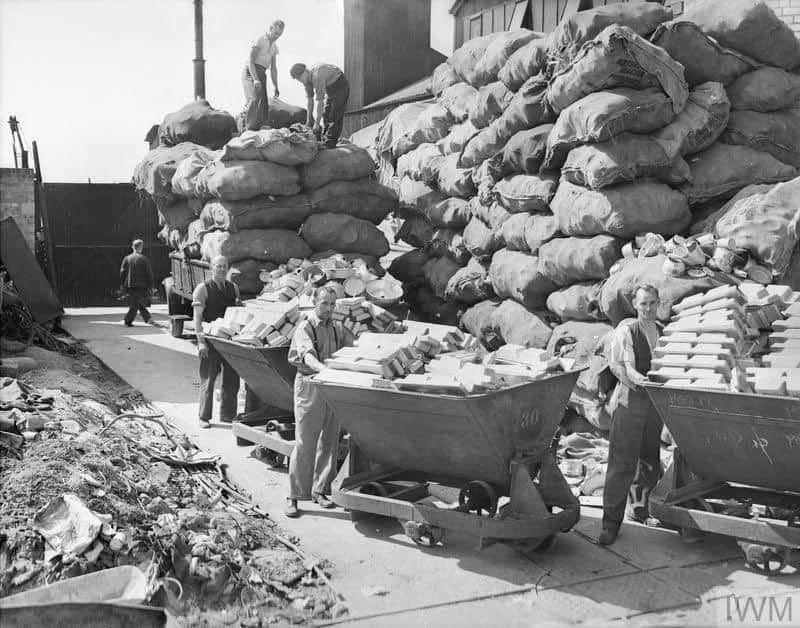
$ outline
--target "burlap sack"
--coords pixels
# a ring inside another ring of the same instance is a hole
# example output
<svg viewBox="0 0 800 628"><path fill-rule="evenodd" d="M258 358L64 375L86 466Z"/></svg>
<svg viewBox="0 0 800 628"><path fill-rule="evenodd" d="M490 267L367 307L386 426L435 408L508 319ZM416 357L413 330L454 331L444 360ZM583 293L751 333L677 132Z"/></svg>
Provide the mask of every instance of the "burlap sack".
<svg viewBox="0 0 800 628"><path fill-rule="evenodd" d="M513 215L503 223L500 229L498 238L503 246L509 250L527 252L536 255L541 245L548 241L560 236L558 219L552 214L523 214Z"/></svg>
<svg viewBox="0 0 800 628"><path fill-rule="evenodd" d="M664 92L657 88L634 90L627 88L619 88L614 90L602 91L591 94L572 104L560 114L549 136L547 153L542 166L547 169L559 169L563 164L570 150L581 144L600 142L611 139L625 132L646 134L665 126L675 117L672 102Z"/></svg>
<svg viewBox="0 0 800 628"><path fill-rule="evenodd" d="M196 186L197 181L197 177L204 166L211 161L219 156L219 152L206 149L199 149L181 161L177 166L171 180L171 187L172 193L189 198L198 198L199 193Z"/></svg>
<svg viewBox="0 0 800 628"><path fill-rule="evenodd" d="M502 82L496 81L480 88L475 98L472 102L469 113L469 120L477 129L481 129L487 126L496 119L499 118L509 105L514 95Z"/></svg>
<svg viewBox="0 0 800 628"><path fill-rule="evenodd" d="M266 124L269 127L274 129L281 128L287 128L296 124L304 124L307 119L307 112L305 108L284 101L279 98L271 98L269 104L269 109ZM240 123L240 131L244 131L244 125L246 114L242 113Z"/></svg>
<svg viewBox="0 0 800 628"><path fill-rule="evenodd" d="M404 299L418 319L444 325L458 325L458 321L466 307L465 305L457 302L448 302L436 296L431 288L426 285L405 288Z"/></svg>
<svg viewBox="0 0 800 628"><path fill-rule="evenodd" d="M276 269L277 265L271 262L265 262L253 259L245 259L230 265L230 280L238 286L240 295L251 296L257 296L263 289L264 283L260 280L260 275L262 271L268 272Z"/></svg>
<svg viewBox="0 0 800 628"><path fill-rule="evenodd" d="M426 281L438 298L444 299L447 285L451 278L461 267L460 265L448 257L430 258L424 265L423 269Z"/></svg>
<svg viewBox="0 0 800 628"><path fill-rule="evenodd" d="M499 205L512 213L527 212L550 212L549 204L555 194L559 179L555 175L545 174L534 175L520 174L515 174L507 177L497 182L493 189L494 198Z"/></svg>
<svg viewBox="0 0 800 628"><path fill-rule="evenodd" d="M214 150L222 147L237 133L236 120L227 112L214 109L206 99L199 99L191 102L174 112L167 114L159 128L159 141L162 146L175 146L184 142L191 142Z"/></svg>
<svg viewBox="0 0 800 628"><path fill-rule="evenodd" d="M488 275L488 268L476 258L471 258L466 266L460 269L450 278L445 291L445 298L471 305L490 298L494 295Z"/></svg>
<svg viewBox="0 0 800 628"><path fill-rule="evenodd" d="M463 229L472 217L472 211L470 202L464 199L456 198L448 198L428 208L425 213L426 217L433 225L455 229Z"/></svg>
<svg viewBox="0 0 800 628"><path fill-rule="evenodd" d="M484 54L480 57L472 68L467 68L465 77L472 84L479 87L497 80L497 75L514 52L532 40L542 38L543 34L523 29L509 31L501 31L495 35L491 42L486 47Z"/></svg>
<svg viewBox="0 0 800 628"><path fill-rule="evenodd" d="M191 222L195 220L196 216L186 200L181 201L172 205L166 205L157 200L155 203L159 219L159 225L162 226L166 225L172 228L182 229L186 229Z"/></svg>
<svg viewBox="0 0 800 628"><path fill-rule="evenodd" d="M607 235L599 235L589 238L570 237L553 239L541 245L537 253L540 271L557 286L562 287L583 281L605 279L609 270L622 256L621 250L624 243L622 239Z"/></svg>
<svg viewBox="0 0 800 628"><path fill-rule="evenodd" d="M294 231L275 229L249 229L232 233L223 231L211 231L204 234L202 238L201 247L202 258L208 262L218 255L226 256L230 264L249 258L279 264L285 263L291 258L307 258L311 253L311 249Z"/></svg>
<svg viewBox="0 0 800 628"><path fill-rule="evenodd" d="M685 194L692 206L716 200L727 200L744 187L754 184L784 182L797 176L797 170L792 166L779 161L770 155L745 146L737 146L717 142L712 147L693 156L689 161L692 174L692 182L681 187L681 191Z"/></svg>
<svg viewBox="0 0 800 628"><path fill-rule="evenodd" d="M708 82L717 82L727 85L743 74L755 68L758 63L736 51L725 48L703 33L698 26L681 18L660 25L652 36L651 41L662 48L676 61L684 66L684 77L689 85L693 86Z"/></svg>
<svg viewBox="0 0 800 628"><path fill-rule="evenodd" d="M438 96L448 87L462 81L455 70L446 62L437 66L434 70L431 76L430 91L434 96Z"/></svg>
<svg viewBox="0 0 800 628"><path fill-rule="evenodd" d="M690 224L691 216L686 197L680 192L660 183L648 181L621 184L599 190L590 190L562 179L551 203L552 211L558 218L561 231L566 235L594 236L605 233L628 239L640 233L651 232L669 236L682 232Z"/></svg>
<svg viewBox="0 0 800 628"><path fill-rule="evenodd" d="M438 185L440 191L447 196L453 197L468 198L475 194L476 190L471 175L471 170L468 168L462 168L458 166L458 155L454 154L446 157L439 170Z"/></svg>
<svg viewBox="0 0 800 628"><path fill-rule="evenodd" d="M756 150L768 153L783 163L791 165L796 168L800 167L800 109L789 109L768 113L762 113L755 111L732 111L725 131L721 137L721 141L731 144L748 146Z"/></svg>
<svg viewBox="0 0 800 628"><path fill-rule="evenodd" d="M135 168L133 176L133 183L136 189L143 190L166 205L173 204L179 200L177 195L172 189L171 183L178 166L186 159L204 150L202 146L189 142L184 142L173 147L160 146L150 151Z"/></svg>
<svg viewBox="0 0 800 628"><path fill-rule="evenodd" d="M240 135L231 139L223 148L220 158L221 161L237 161L256 160L269 161L288 166L295 166L308 163L314 159L319 149L320 145L311 129L302 125L291 129L265 129L257 131L246 130Z"/></svg>
<svg viewBox="0 0 800 628"><path fill-rule="evenodd" d="M505 343L516 344L528 347L545 349L552 334L552 330L543 317L512 300L504 300L491 314L491 326Z"/></svg>
<svg viewBox="0 0 800 628"><path fill-rule="evenodd" d="M495 294L503 298L512 298L530 310L544 307L548 296L556 287L554 283L542 273L538 257L524 253L502 249L493 254L489 272L490 278Z"/></svg>
<svg viewBox="0 0 800 628"><path fill-rule="evenodd" d="M407 177L403 177L400 181L398 192L399 203L401 207L408 208L421 212L425 212L427 208L447 198L446 195L423 182L419 181L415 181Z"/></svg>
<svg viewBox="0 0 800 628"><path fill-rule="evenodd" d="M204 195L223 200L242 200L264 195L294 196L300 192L299 174L296 168L264 161L226 161L215 160L208 163L197 176L196 183L197 189Z"/></svg>
<svg viewBox="0 0 800 628"><path fill-rule="evenodd" d="M478 338L487 349L491 350L495 350L504 344L498 333L492 327L491 319L493 312L500 306L501 300L485 300L477 303L465 311L459 323L460 328Z"/></svg>
<svg viewBox="0 0 800 628"><path fill-rule="evenodd" d="M304 191L313 190L334 181L353 180L369 177L376 170L376 165L367 151L353 144L340 144L335 148L320 150L312 161L300 167L300 178Z"/></svg>
<svg viewBox="0 0 800 628"><path fill-rule="evenodd" d="M403 104L391 110L384 120L381 126L376 143L376 150L378 154L391 152L394 144L403 136L413 128L422 111L432 103L429 101L422 101Z"/></svg>
<svg viewBox="0 0 800 628"><path fill-rule="evenodd" d="M446 228L440 228L435 230L432 238L428 245L430 252L435 256L446 256L455 261L461 268L469 262L471 255L463 241L462 231Z"/></svg>
<svg viewBox="0 0 800 628"><path fill-rule="evenodd" d="M287 229L296 231L313 210L308 196L301 194L296 196L284 197L258 196L251 199L231 201L219 200L208 201L204 206L200 216L205 229L222 229L234 232L245 229Z"/></svg>
<svg viewBox="0 0 800 628"><path fill-rule="evenodd" d="M727 0L723 4L712 0L696 0L688 4L682 19L697 24L704 33L712 37L722 45L732 48L767 65L790 69L800 66L800 43L788 24L777 17L771 7L765 3L754 0Z"/></svg>
<svg viewBox="0 0 800 628"><path fill-rule="evenodd" d="M428 253L422 249L413 249L395 258L389 266L388 271L393 277L404 284L417 285L425 280L424 267L429 258Z"/></svg>
<svg viewBox="0 0 800 628"><path fill-rule="evenodd" d="M397 158L425 142L434 143L446 136L455 121L449 110L439 103L433 103L428 105L421 111L414 123L404 134L396 139L392 146L393 156Z"/></svg>
<svg viewBox="0 0 800 628"><path fill-rule="evenodd" d="M435 182L438 178L438 174L444 159L438 144L428 143L424 143L413 150L399 157L397 161L396 173L398 177L408 177L415 180L430 183Z"/></svg>
<svg viewBox="0 0 800 628"><path fill-rule="evenodd" d="M431 242L435 228L428 220L421 215L406 218L395 237L396 241L402 241L414 247L419 248L425 247Z"/></svg>
<svg viewBox="0 0 800 628"><path fill-rule="evenodd" d="M730 110L730 103L723 85L717 82L709 82L698 85L690 92L686 107L674 120L654 133L653 137L666 146L669 154L688 156L710 147L719 137L727 126Z"/></svg>
<svg viewBox="0 0 800 628"><path fill-rule="evenodd" d="M473 256L479 259L484 259L491 258L494 252L500 248L500 244L494 230L487 226L483 221L476 217L473 217L465 228L463 234L463 240L466 247Z"/></svg>
<svg viewBox="0 0 800 628"><path fill-rule="evenodd" d="M383 232L369 222L344 214L324 213L311 215L302 225L300 233L302 237L314 251L332 249L341 253L361 253L378 257L385 255L389 250L389 244Z"/></svg>
<svg viewBox="0 0 800 628"><path fill-rule="evenodd" d="M498 74L498 78L511 92L516 92L529 78L538 74L544 70L547 64L548 48L548 43L546 38L532 40L513 53Z"/></svg>
<svg viewBox="0 0 800 628"><path fill-rule="evenodd" d="M538 174L546 154L548 137L553 128L553 124L547 124L517 132L508 141L503 149L502 160L502 166L500 172L502 176L519 173L533 175Z"/></svg>
<svg viewBox="0 0 800 628"><path fill-rule="evenodd" d="M595 321L605 316L599 311L599 303L601 287L601 283L583 282L555 291L548 296L546 305L548 310L564 321Z"/></svg>
<svg viewBox="0 0 800 628"><path fill-rule="evenodd" d="M676 114L684 108L688 96L683 67L675 61L661 48L650 43L625 26L613 24L602 31L597 37L586 43L569 66L553 76L547 89L547 99L554 111L559 112L585 96L596 91L625 87L636 89L659 87L669 96Z"/></svg>
<svg viewBox="0 0 800 628"><path fill-rule="evenodd" d="M508 139L497 120L485 128L481 130L466 144L461 153L458 165L462 168L473 168L502 150Z"/></svg>
<svg viewBox="0 0 800 628"><path fill-rule="evenodd" d="M483 56L488 46L495 39L495 33L473 38L466 41L448 58L447 63L453 68L460 78L467 81L468 83L473 84L474 74L476 65Z"/></svg>
<svg viewBox="0 0 800 628"><path fill-rule="evenodd" d="M762 112L769 112L792 108L800 107L800 75L788 72L780 68L764 67L757 70L744 74L727 87L727 93L731 104L731 108L735 110L748 110Z"/></svg>
<svg viewBox="0 0 800 628"><path fill-rule="evenodd" d="M468 84L463 82L459 82L446 88L438 97L438 102L448 110L456 123L460 123L466 120L474 106L479 94L477 89Z"/></svg>
<svg viewBox="0 0 800 628"><path fill-rule="evenodd" d="M441 153L446 156L454 153L459 154L472 137L477 134L479 130L469 121L453 126L447 136L443 138L436 143Z"/></svg>
<svg viewBox="0 0 800 628"><path fill-rule="evenodd" d="M470 202L473 217L476 217L483 221L488 227L494 230L499 230L506 220L510 218L512 214L499 203L483 204L473 197Z"/></svg>
<svg viewBox="0 0 800 628"><path fill-rule="evenodd" d="M329 183L310 192L308 196L314 213L342 213L371 222L376 225L382 222L389 214L398 208L398 196L394 191L369 178L348 181L336 181Z"/></svg>
<svg viewBox="0 0 800 628"><path fill-rule="evenodd" d="M518 90L507 108L495 123L499 126L501 135L508 138L520 131L555 121L556 115L548 104L546 92L547 88L547 79L544 75L540 74L528 79Z"/></svg>

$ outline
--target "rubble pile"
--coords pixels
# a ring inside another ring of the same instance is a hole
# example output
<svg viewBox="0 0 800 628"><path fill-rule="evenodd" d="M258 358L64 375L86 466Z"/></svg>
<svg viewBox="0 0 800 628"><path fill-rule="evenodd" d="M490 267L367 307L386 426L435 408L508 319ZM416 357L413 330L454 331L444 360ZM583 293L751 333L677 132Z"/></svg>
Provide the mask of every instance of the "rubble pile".
<svg viewBox="0 0 800 628"><path fill-rule="evenodd" d="M670 9L658 3L616 3L573 14L548 35L522 29L470 39L434 72L431 87L435 100L401 105L386 117L375 138L380 180L397 191L405 220L397 237L416 249L394 260L388 272L403 282L409 306L424 319L460 325L492 348L511 342L544 349L560 324L581 322L597 326L581 338L601 338L604 327L634 314L631 295L638 283L652 283L661 291L660 319L668 321L673 304L690 295L747 278L765 284L792 274L796 237L790 225L800 197L798 87L800 43L769 7L753 0L735 3L700 0L674 20ZM779 54L756 42L772 41Z"/></svg>
<svg viewBox="0 0 800 628"><path fill-rule="evenodd" d="M295 623L330 617L337 598L328 585L322 566L299 553L292 542L282 536L271 521L227 479L218 459L205 455L145 407L116 416L116 410L56 391L35 390L7 377L2 382L3 457L0 487L0 597L49 583L123 565L134 565L144 572L148 581L148 603L169 608L183 626L235 617L245 625L285 621ZM6 429L17 433L12 445L5 437Z"/></svg>

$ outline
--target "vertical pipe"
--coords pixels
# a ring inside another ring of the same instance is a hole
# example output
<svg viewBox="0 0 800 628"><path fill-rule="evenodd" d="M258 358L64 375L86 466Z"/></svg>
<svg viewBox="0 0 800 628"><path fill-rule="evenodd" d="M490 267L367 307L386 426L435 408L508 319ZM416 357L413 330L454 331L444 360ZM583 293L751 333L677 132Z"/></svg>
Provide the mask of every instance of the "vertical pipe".
<svg viewBox="0 0 800 628"><path fill-rule="evenodd" d="M195 41L195 58L193 59L194 73L194 95L195 99L205 99L205 72L203 54L203 7L202 0L194 0L194 19Z"/></svg>

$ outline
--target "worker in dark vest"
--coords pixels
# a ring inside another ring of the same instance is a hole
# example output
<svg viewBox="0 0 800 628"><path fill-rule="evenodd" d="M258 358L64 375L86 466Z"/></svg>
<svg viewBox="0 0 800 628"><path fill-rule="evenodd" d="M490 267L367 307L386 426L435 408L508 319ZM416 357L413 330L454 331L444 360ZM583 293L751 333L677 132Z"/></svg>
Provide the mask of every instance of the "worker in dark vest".
<svg viewBox="0 0 800 628"><path fill-rule="evenodd" d="M322 286L314 292L315 310L300 323L294 333L288 355L288 361L297 368L294 386L295 448L290 458L289 473L290 488L285 513L287 517L296 517L300 515L297 505L298 500L312 500L325 509L335 506L329 499L331 483L335 475L339 438L339 425L329 407L321 397L312 377L324 368L324 361L342 347L353 345L353 334L340 323L332 319L337 294L329 287Z"/></svg>
<svg viewBox="0 0 800 628"><path fill-rule="evenodd" d="M305 86L307 98L307 125L312 126L315 133L327 148L335 148L342 131L345 109L349 98L350 86L342 70L333 65L322 63L314 65L309 68L304 63L295 63L290 70L290 75ZM316 101L316 117L313 116L315 99Z"/></svg>
<svg viewBox="0 0 800 628"><path fill-rule="evenodd" d="M649 515L649 496L661 476L660 440L663 424L643 385L647 380L646 374L650 371L652 352L664 327L657 320L659 293L653 285L641 285L636 290L633 303L638 318L624 320L617 326L612 339L609 354L609 365L618 382L610 400L611 422L608 463L603 498L603 526L599 541L603 545L609 545L615 541L626 512L626 506L630 496L630 508L627 512L629 518L644 523Z"/></svg>
<svg viewBox="0 0 800 628"><path fill-rule="evenodd" d="M269 69L274 89L274 98L278 98L279 94L277 74L277 62L278 48L275 42L283 34L285 26L283 20L276 20L270 26L267 32L255 40L252 44L250 52L242 74L242 83L246 98L245 113L245 129L255 131L260 129L268 123L269 102L267 92L267 70Z"/></svg>
<svg viewBox="0 0 800 628"><path fill-rule="evenodd" d="M152 268L148 258L142 254L143 244L142 239L135 239L132 243L132 252L123 259L120 269L120 280L122 288L127 294L128 311L124 318L124 326L131 327L138 311L146 323L153 323L151 316L147 308L150 303L150 293L154 284Z"/></svg>
<svg viewBox="0 0 800 628"><path fill-rule="evenodd" d="M229 306L241 305L238 287L227 279L228 261L224 256L217 256L211 262L212 278L198 285L193 292L193 301L194 325L197 332L198 350L200 361L199 371L200 377L199 417L200 428L209 428L212 416L214 385L218 373L222 370L220 421L231 422L236 415L238 391L240 382L238 374L224 361L216 350L208 344L202 333L202 322L209 323L223 316Z"/></svg>

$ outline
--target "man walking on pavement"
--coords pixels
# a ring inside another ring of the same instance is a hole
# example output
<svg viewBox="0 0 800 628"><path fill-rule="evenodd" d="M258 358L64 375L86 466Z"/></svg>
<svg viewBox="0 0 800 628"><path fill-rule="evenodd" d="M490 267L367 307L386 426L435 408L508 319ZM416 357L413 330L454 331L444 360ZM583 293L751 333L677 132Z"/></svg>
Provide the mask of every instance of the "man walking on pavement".
<svg viewBox="0 0 800 628"><path fill-rule="evenodd" d="M324 368L324 361L342 347L352 345L354 335L340 323L332 319L336 298L335 292L330 287L319 287L314 294L315 310L300 323L294 333L288 355L288 361L298 368L294 384L295 448L290 459L289 471L290 493L287 499L285 515L292 518L300 516L297 501L311 499L324 508L335 507L328 497L331 483L335 475L339 438L339 426L332 412L320 395L317 386L310 378Z"/></svg>
<svg viewBox="0 0 800 628"><path fill-rule="evenodd" d="M278 87L276 58L279 51L275 42L284 32L284 21L276 20L270 26L266 34L259 37L252 45L248 59L242 74L242 83L246 98L245 117L245 129L255 131L267 124L269 105L266 87L267 83L266 72L269 67L272 82L274 87L274 98L278 98L280 93Z"/></svg>
<svg viewBox="0 0 800 628"><path fill-rule="evenodd" d="M626 514L626 504L630 495L631 507L627 514L633 520L644 523L649 515L649 496L661 476L660 441L663 423L642 385L647 381L646 373L650 370L652 354L663 328L656 318L660 295L653 285L641 285L636 290L633 303L638 318L622 321L614 332L610 349L609 366L618 381L609 403L613 409L609 441L608 465L603 497L603 528L598 542L603 545L610 545L616 540L623 519Z"/></svg>
<svg viewBox="0 0 800 628"><path fill-rule="evenodd" d="M220 420L224 422L231 422L236 415L238 391L240 382L238 374L224 361L216 350L206 342L202 332L202 322L211 322L225 315L226 307L240 305L240 297L238 287L226 278L228 271L228 260L223 256L217 256L211 262L212 278L198 285L193 292L193 315L198 344L200 384L199 407L199 420L201 428L209 428L213 409L214 383L221 368L222 374Z"/></svg>
<svg viewBox="0 0 800 628"><path fill-rule="evenodd" d="M123 259L120 269L120 279L121 285L127 294L128 311L124 318L124 326L131 327L138 311L145 323L152 323L151 316L147 308L151 302L149 296L154 284L152 268L147 257L142 254L143 244L142 239L135 239L132 243L132 252Z"/></svg>
<svg viewBox="0 0 800 628"><path fill-rule="evenodd" d="M327 148L335 148L342 131L345 110L349 97L350 86L342 70L333 65L322 63L314 65L309 68L303 63L295 63L290 70L290 75L305 86L307 98L307 125L312 126L315 133L321 140ZM313 115L315 97L316 99L316 119ZM321 125L324 117L324 126Z"/></svg>

